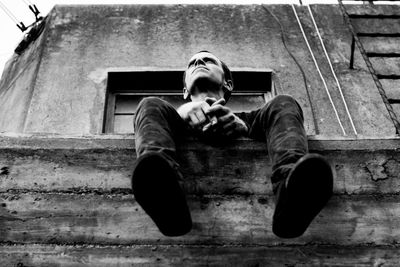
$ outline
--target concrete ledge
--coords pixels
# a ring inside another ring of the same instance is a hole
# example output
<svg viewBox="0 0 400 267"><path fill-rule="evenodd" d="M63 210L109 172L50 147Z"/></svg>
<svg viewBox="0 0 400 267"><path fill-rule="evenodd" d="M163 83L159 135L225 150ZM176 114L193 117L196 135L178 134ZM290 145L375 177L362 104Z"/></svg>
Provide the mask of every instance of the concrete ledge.
<svg viewBox="0 0 400 267"><path fill-rule="evenodd" d="M163 236L151 220L135 201L132 195L101 195L95 194L25 193L23 194L0 194L0 242L33 243L112 245L208 244L255 245L304 245L311 242L321 244L357 245L369 243L375 245L391 245L400 243L400 217L399 196L335 196L315 219L302 237L294 239L280 239L273 234L271 229L273 212L275 207L274 198L265 196L217 196L189 197L188 201L193 220L193 230L183 237L173 238Z"/></svg>
<svg viewBox="0 0 400 267"><path fill-rule="evenodd" d="M25 192L29 191L42 192L76 192L122 193L130 194L130 178L135 157L134 136L101 136L87 137L21 136L4 136L0 137L0 192ZM271 195L271 187L269 179L271 168L264 143L247 139L236 140L228 145L218 147L204 144L197 141L188 141L181 148L181 164L185 179L186 193L196 195L210 194L223 195ZM376 139L324 139L320 137L310 137L309 145L312 152L321 153L329 159L335 171L335 180L334 189L336 194L398 194L400 190L400 156L398 152L400 145L400 138Z"/></svg>
<svg viewBox="0 0 400 267"><path fill-rule="evenodd" d="M116 266L120 267L131 266L168 266L173 265L196 266L319 266L375 266L379 265L396 266L400 260L398 253L399 248L394 246L372 247L367 245L355 247L341 246L318 246L314 245L277 247L243 246L142 246L138 245L132 246L69 246L31 244L33 245L13 245L0 247L0 266L84 266L109 267Z"/></svg>

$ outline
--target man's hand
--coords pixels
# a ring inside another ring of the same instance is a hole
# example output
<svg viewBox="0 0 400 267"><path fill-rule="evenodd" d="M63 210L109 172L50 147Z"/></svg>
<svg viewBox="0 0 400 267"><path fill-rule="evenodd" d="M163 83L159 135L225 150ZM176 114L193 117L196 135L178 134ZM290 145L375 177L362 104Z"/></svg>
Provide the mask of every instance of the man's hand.
<svg viewBox="0 0 400 267"><path fill-rule="evenodd" d="M212 118L210 122L203 127L203 132L216 134L225 136L234 137L243 135L244 136L248 134L248 129L245 123L238 117L227 107L224 107L225 101L221 102L217 102L219 101L213 103L206 113L208 117Z"/></svg>
<svg viewBox="0 0 400 267"><path fill-rule="evenodd" d="M191 102L185 104L178 108L178 112L182 119L188 122L193 128L198 129L207 134L234 137L242 135L247 135L248 129L245 123L232 112L229 108L224 106L226 101L222 98L217 101L215 98L210 98L206 97L205 101Z"/></svg>
<svg viewBox="0 0 400 267"><path fill-rule="evenodd" d="M178 113L184 121L188 122L191 127L197 129L202 130L203 126L210 122L210 118L206 115L212 103L211 102L206 100L207 101L190 102L183 105L179 107L177 111Z"/></svg>

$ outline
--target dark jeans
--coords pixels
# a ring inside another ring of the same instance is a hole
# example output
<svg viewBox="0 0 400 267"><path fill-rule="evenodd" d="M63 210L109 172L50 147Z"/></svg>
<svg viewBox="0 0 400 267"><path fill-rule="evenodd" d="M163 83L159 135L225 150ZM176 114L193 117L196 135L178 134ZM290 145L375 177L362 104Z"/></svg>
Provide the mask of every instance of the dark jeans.
<svg viewBox="0 0 400 267"><path fill-rule="evenodd" d="M249 137L258 140L266 142L269 156L272 163L272 167L273 173L271 179L275 193L278 182L284 180L296 161L308 152L308 147L307 138L303 124L304 121L302 109L293 97L286 95L279 95L267 103L264 107L251 112L237 114L247 125L249 129ZM176 144L181 138L190 134L186 124L181 118L175 109L167 102L155 97L143 98L137 109L134 124L136 136L136 150L138 158L146 152L155 151L160 152L169 159L172 164L176 166Z"/></svg>

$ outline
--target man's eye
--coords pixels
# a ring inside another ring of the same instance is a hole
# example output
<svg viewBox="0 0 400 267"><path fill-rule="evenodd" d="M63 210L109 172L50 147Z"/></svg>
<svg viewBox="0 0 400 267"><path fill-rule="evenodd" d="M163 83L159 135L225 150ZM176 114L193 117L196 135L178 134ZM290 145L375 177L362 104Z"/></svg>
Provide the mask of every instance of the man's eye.
<svg viewBox="0 0 400 267"><path fill-rule="evenodd" d="M204 61L210 63L216 64L216 61L213 59L209 58L205 58Z"/></svg>

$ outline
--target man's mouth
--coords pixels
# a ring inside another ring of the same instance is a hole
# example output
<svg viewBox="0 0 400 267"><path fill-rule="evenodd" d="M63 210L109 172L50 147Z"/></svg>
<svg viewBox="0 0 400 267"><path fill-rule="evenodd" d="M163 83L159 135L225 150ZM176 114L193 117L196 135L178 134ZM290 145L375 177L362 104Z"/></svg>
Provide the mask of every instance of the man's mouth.
<svg viewBox="0 0 400 267"><path fill-rule="evenodd" d="M203 69L208 70L208 68L201 66L197 67L192 71L192 73L199 69Z"/></svg>

